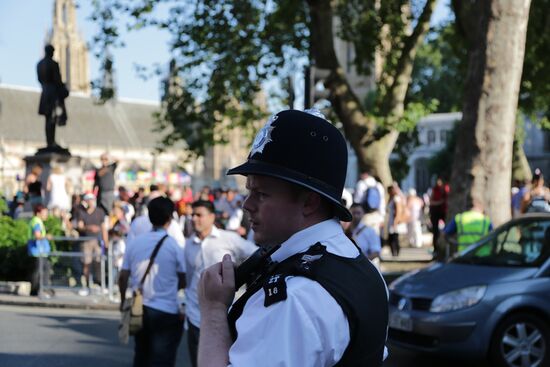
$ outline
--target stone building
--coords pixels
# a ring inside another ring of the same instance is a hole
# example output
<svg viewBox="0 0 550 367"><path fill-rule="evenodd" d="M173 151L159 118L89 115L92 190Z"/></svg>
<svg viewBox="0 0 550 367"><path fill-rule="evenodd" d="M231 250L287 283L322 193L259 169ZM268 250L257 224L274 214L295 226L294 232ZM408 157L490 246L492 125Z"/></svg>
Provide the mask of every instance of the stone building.
<svg viewBox="0 0 550 367"><path fill-rule="evenodd" d="M157 132L154 114L161 108L158 102L123 99L116 99L101 105L90 95L90 85L88 65L88 51L77 27L74 0L54 0L53 28L47 35L45 43L52 43L56 50L53 57L59 62L62 77L71 92L65 103L69 117L67 126L57 127L56 140L61 146L68 147L71 153L79 161L80 171L67 172L73 191L80 192L90 189L93 182L93 168L99 166L100 153L107 152L120 161L117 171L117 183L132 189L155 182L160 182L175 186L189 184L196 189L204 185L237 187L242 185L238 178L224 176L227 169L240 163L246 159L250 142L237 131L231 132L229 145L211 147L205 156L191 161L183 143L166 149L160 154L156 149L165 132ZM0 192L9 197L22 187L26 171L25 158L34 155L40 147L45 146L44 117L38 114L40 89L0 84Z"/></svg>

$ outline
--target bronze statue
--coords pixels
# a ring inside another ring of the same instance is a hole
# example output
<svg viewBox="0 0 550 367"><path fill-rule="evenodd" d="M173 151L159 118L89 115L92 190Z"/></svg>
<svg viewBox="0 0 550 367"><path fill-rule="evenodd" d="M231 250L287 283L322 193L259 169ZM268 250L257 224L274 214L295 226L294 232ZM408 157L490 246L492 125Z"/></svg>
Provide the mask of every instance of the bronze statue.
<svg viewBox="0 0 550 367"><path fill-rule="evenodd" d="M41 84L42 88L38 113L45 116L45 128L47 147L40 150L46 152L68 153L68 151L57 144L55 140L55 135L56 125L65 126L67 119L67 115L64 101L67 97L69 93L62 81L60 73L59 64L53 60L54 46L47 44L44 49L46 55L37 65L37 71L38 79Z"/></svg>

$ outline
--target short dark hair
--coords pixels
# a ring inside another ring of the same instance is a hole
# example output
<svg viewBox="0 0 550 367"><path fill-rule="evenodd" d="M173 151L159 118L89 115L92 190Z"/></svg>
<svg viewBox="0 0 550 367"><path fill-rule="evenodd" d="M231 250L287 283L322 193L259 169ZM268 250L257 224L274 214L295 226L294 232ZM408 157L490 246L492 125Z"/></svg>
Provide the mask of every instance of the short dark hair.
<svg viewBox="0 0 550 367"><path fill-rule="evenodd" d="M175 209L174 203L169 199L165 197L158 197L153 199L149 202L147 206L149 219L153 226L158 227L162 227L171 220L173 213Z"/></svg>
<svg viewBox="0 0 550 367"><path fill-rule="evenodd" d="M159 190L159 186L156 184L151 184L149 188L150 191L157 191Z"/></svg>
<svg viewBox="0 0 550 367"><path fill-rule="evenodd" d="M354 202L350 207L350 209L357 207L362 208L360 209L364 209L362 204L360 203Z"/></svg>
<svg viewBox="0 0 550 367"><path fill-rule="evenodd" d="M212 202L211 202L207 200L198 200L192 203L192 208L194 209L198 207L203 207L207 209L210 213L215 213L215 208Z"/></svg>
<svg viewBox="0 0 550 367"><path fill-rule="evenodd" d="M40 204L35 205L33 209L34 216L35 215L36 215L46 208L44 205L39 203Z"/></svg>

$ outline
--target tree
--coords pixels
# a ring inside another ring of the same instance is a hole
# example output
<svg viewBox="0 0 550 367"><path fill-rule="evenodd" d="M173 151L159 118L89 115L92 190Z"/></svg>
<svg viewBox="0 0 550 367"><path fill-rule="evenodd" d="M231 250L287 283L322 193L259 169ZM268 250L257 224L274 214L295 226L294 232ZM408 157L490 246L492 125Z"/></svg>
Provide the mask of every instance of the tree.
<svg viewBox="0 0 550 367"><path fill-rule="evenodd" d="M468 43L468 73L465 80L463 107L463 116L459 126L455 154L455 158L451 178L450 215L463 210L474 200L481 201L496 226L510 218L510 206L509 202L512 161L512 151L519 91L523 64L530 0L493 0L470 2L454 0L453 5L458 24Z"/></svg>
<svg viewBox="0 0 550 367"><path fill-rule="evenodd" d="M256 0L223 0L212 2L203 0L172 2L167 19L155 19L153 9L157 6L168 6L169 1L151 0L138 3L122 0L95 0L96 9L92 17L99 21L105 15L105 6L130 15L134 21L131 27L157 26L167 30L172 36L172 51L175 62L174 70L181 79L181 92L169 96L161 117L161 128L169 132L163 142L168 145L184 139L189 150L198 154L204 154L206 146L227 140L226 129L238 126L250 129L250 122L263 118L264 112L257 102L262 85L267 80L276 77L283 79L297 70L301 59L310 58L317 68L329 70L324 86L329 92L328 100L341 123L345 134L357 154L360 168L380 177L386 185L392 181L388 160L400 131L411 130L411 124L406 115L417 115L422 104L408 105L405 100L417 49L429 28L430 19L436 0L413 1L405 0L382 1L378 0L309 0L304 2L289 0L261 2ZM334 41L337 36L353 45L356 53L354 64L358 72L363 75L374 73L377 84L367 103L355 94L336 55ZM111 37L118 32L108 21L107 36ZM110 45L112 40L99 37L99 44ZM338 27L333 22L339 18Z"/></svg>
<svg viewBox="0 0 550 367"><path fill-rule="evenodd" d="M407 100L411 102L419 102L433 100L437 101L437 107L434 112L446 113L460 111L464 85L464 77L467 72L467 50L464 38L456 30L454 19L450 19L431 30L426 39L419 49L415 62L410 86L407 95Z"/></svg>

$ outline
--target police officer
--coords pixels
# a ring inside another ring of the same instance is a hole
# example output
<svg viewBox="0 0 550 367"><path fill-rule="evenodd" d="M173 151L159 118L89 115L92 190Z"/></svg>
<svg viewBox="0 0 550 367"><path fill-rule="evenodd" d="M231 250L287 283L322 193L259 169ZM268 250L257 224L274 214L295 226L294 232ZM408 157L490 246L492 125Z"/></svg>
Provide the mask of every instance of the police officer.
<svg viewBox="0 0 550 367"><path fill-rule="evenodd" d="M457 214L448 224L443 231L448 242L453 242L449 237L456 234L457 251L462 251L476 242L491 231L493 227L490 218L483 213L483 206L478 200L474 199L470 210Z"/></svg>
<svg viewBox="0 0 550 367"><path fill-rule="evenodd" d="M202 317L198 360L199 366L329 366L380 366L384 359L388 315L386 286L380 274L344 233L338 221L351 221L351 214L340 202L346 174L347 160L346 142L340 132L317 111L285 110L273 116L256 136L247 161L227 173L246 175L249 193L242 207L249 215L255 241L264 249L275 249L270 260L249 278L247 291L234 303L235 285L234 266L229 255L203 273L199 287L199 299Z"/></svg>

